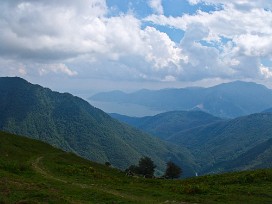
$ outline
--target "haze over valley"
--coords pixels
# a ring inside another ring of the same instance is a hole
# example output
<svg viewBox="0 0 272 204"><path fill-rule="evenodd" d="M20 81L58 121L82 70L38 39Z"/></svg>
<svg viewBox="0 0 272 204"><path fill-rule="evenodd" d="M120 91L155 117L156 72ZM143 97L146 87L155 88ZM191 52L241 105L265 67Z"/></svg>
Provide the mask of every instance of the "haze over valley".
<svg viewBox="0 0 272 204"><path fill-rule="evenodd" d="M190 203L272 203L272 49L272 5L270 0L249 1L216 0L58 0L1 0L0 5L0 192L0 203Z"/></svg>

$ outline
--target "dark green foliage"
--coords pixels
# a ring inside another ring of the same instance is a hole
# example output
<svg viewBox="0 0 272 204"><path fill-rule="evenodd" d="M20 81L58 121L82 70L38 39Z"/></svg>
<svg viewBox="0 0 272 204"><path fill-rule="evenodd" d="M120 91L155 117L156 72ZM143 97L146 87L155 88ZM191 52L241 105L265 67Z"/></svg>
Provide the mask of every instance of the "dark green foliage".
<svg viewBox="0 0 272 204"><path fill-rule="evenodd" d="M156 166L152 160L151 158L147 157L142 157L139 161L139 162L138 166L134 165L129 166L125 171L127 175L141 175L145 177L146 178L153 178Z"/></svg>
<svg viewBox="0 0 272 204"><path fill-rule="evenodd" d="M147 178L151 178L154 177L154 174L156 166L152 160L151 158L147 157L142 157L139 161L138 167L138 171L139 173L140 174Z"/></svg>
<svg viewBox="0 0 272 204"><path fill-rule="evenodd" d="M272 125L272 114L269 113L255 114L230 120L223 120L215 117L203 112L197 111L174 111L156 115L151 117L135 118L114 114L113 116L121 121L126 122L150 133L155 136L159 137L175 144L189 148L196 158L199 167L196 171L201 174L219 172L243 170L261 168L272 168Z"/></svg>
<svg viewBox="0 0 272 204"><path fill-rule="evenodd" d="M149 116L140 118L132 117L116 114L109 114L113 117L117 119L122 122L126 123L142 130L153 135L162 139L166 139L170 137L174 134L178 132L213 123L218 122L224 120L217 117L215 117L207 113L200 111L173 111L169 112L163 113L153 116Z"/></svg>
<svg viewBox="0 0 272 204"><path fill-rule="evenodd" d="M27 138L0 132L0 203L103 203L107 204L114 203L144 203L148 204L159 203L246 203L272 203L272 169L261 170L200 177L183 180L147 179L135 176L127 176L119 170L112 168L83 159L71 153L64 152L52 147L45 143Z"/></svg>
<svg viewBox="0 0 272 204"><path fill-rule="evenodd" d="M38 85L31 84L20 78L5 78L0 78L0 129L6 131L26 136L44 141L54 146L59 147L66 151L73 152L85 158L102 163L109 162L115 167L123 169L132 164L136 163L142 155L146 155L154 159L161 173L168 158L176 159L181 163L186 163L186 175L192 175L194 163L193 158L187 150L183 148L178 148L172 145L167 144L140 131L118 122L102 111L92 106L87 102L70 94L54 92Z"/></svg>
<svg viewBox="0 0 272 204"><path fill-rule="evenodd" d="M234 119L196 128L189 130L177 133L168 140L181 146L185 146L190 149L195 156L200 167L200 173L210 173L240 170L244 170L260 168L272 168L272 125L272 114L266 113L260 113Z"/></svg>
<svg viewBox="0 0 272 204"><path fill-rule="evenodd" d="M251 169L264 168L271 168L272 164L272 138L267 140L263 142L248 150L244 153L233 159L227 162L218 164L228 171L234 170L238 171L239 170Z"/></svg>
<svg viewBox="0 0 272 204"><path fill-rule="evenodd" d="M227 83L208 88L202 88L196 87L192 88L172 89L154 90L156 91L148 90L143 90L132 93L114 92L101 93L95 95L90 98L92 100L109 102L126 103L142 105L156 110L163 111L190 110L194 109L198 110L202 110L217 116L231 118L263 111L264 110L271 107L272 101L272 91L261 85L250 82L245 82L237 81L235 82Z"/></svg>
<svg viewBox="0 0 272 204"><path fill-rule="evenodd" d="M152 160L151 158L147 157L142 157L139 161L138 166L135 165L131 165L127 170L126 168L126 173L129 175L135 175L135 174L144 176L146 178L153 178L156 166Z"/></svg>
<svg viewBox="0 0 272 204"><path fill-rule="evenodd" d="M173 178L178 178L180 177L182 173L182 169L174 163L170 161L166 163L168 164L167 165L166 170L164 176L166 178L175 179Z"/></svg>

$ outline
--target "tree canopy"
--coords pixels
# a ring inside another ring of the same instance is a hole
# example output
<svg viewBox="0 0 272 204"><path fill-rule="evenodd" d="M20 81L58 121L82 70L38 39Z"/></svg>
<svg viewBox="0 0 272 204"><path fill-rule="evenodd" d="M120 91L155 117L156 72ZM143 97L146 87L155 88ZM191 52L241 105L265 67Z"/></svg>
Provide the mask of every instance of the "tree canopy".
<svg viewBox="0 0 272 204"><path fill-rule="evenodd" d="M167 178L173 179L175 178L179 178L182 173L182 169L173 162L172 161L168 161L170 162L167 162L167 167L165 173L164 177L165 176Z"/></svg>
<svg viewBox="0 0 272 204"><path fill-rule="evenodd" d="M146 157L142 157L139 161L138 166L134 165L132 165L125 171L130 172L137 174L142 175L147 178L151 178L154 177L154 174L156 166L152 160L151 159L151 158L144 156Z"/></svg>
<svg viewBox="0 0 272 204"><path fill-rule="evenodd" d="M155 170L156 166L155 164L154 166L154 162L150 159L152 158L146 157L142 157L139 161L139 166L138 164L139 172L139 173L143 175L147 178L152 178L154 175Z"/></svg>

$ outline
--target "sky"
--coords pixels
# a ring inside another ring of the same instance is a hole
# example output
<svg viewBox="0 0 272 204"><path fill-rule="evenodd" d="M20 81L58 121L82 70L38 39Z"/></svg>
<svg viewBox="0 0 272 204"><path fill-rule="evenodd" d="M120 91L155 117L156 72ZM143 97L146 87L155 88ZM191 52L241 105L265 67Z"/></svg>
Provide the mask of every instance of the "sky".
<svg viewBox="0 0 272 204"><path fill-rule="evenodd" d="M19 0L0 0L0 76L18 76L24 78L33 83L39 84L61 92L69 92L80 95L118 89L126 91L131 91L144 88L151 89L191 86L209 86L220 83L237 80L252 81L272 87L272 0L142 0Z"/></svg>

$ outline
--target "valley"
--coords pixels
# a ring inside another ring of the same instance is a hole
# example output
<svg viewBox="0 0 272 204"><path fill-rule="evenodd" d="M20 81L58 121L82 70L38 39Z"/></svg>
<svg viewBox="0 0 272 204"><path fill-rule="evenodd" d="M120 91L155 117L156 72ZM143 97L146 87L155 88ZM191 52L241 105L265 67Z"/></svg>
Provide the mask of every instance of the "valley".
<svg viewBox="0 0 272 204"><path fill-rule="evenodd" d="M0 0L0 195L0 204L164 204L248 204L272 204L272 8L271 0L250 1L246 0L233 1L219 0L68 0Z"/></svg>
<svg viewBox="0 0 272 204"><path fill-rule="evenodd" d="M233 171L237 171L261 168L272 168L272 163L271 156L272 150L271 141L272 131L271 127L272 121L272 113L261 113L235 118L237 119L222 119L200 111L175 111L173 112L168 112L148 117L130 117L117 114L111 114L111 116L127 124L131 125L149 133L154 136L171 143L189 149L194 157L197 165L196 171L200 174L212 174Z"/></svg>
<svg viewBox="0 0 272 204"><path fill-rule="evenodd" d="M0 78L0 127L1 131L0 144L1 154L0 163L1 203L15 202L92 203L138 203L191 202L228 203L249 201L260 202L271 201L270 189L272 160L271 159L272 149L271 134L272 115L268 109L262 112L234 118L221 118L199 110L165 112L153 116L133 117L113 113L109 115L85 101L68 93L59 93L40 86L32 84L23 79L16 78ZM151 158L155 165L155 178L148 179L136 174L132 176L127 175L124 170L132 165L136 165L138 160L145 156ZM183 170L180 179L169 180L162 177L169 161L173 162ZM238 190L246 196L234 196Z"/></svg>
<svg viewBox="0 0 272 204"><path fill-rule="evenodd" d="M132 127L121 123L113 119L106 113L92 106L87 102L80 98L70 95L72 94L54 92L38 85L34 85L20 78L0 78L0 130L6 131L17 134L40 140L62 149L66 151L75 153L87 159L102 163L109 162L114 166L121 169L125 169L129 166L136 163L141 156L149 156L157 163L158 169L157 174L161 174L165 167L167 161L172 160L184 167L184 176L191 176L195 174L195 166L194 159L190 152L185 148L178 147L160 140Z"/></svg>

